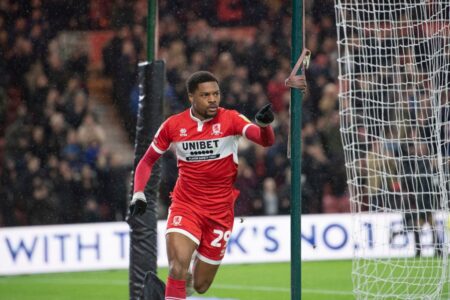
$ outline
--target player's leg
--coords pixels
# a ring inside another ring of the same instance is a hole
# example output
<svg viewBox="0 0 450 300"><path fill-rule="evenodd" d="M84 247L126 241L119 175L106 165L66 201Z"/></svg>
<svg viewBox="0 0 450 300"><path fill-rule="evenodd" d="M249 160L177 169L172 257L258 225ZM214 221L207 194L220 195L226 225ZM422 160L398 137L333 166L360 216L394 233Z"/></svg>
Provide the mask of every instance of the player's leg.
<svg viewBox="0 0 450 300"><path fill-rule="evenodd" d="M197 258L195 260L193 272L193 286L196 291L201 294L205 293L211 285L219 268L220 264L213 264L207 263Z"/></svg>
<svg viewBox="0 0 450 300"><path fill-rule="evenodd" d="M166 241L166 248L169 265L169 274L166 285L166 299L186 299L186 281L193 253L200 243L201 233L201 226L196 213L187 206L179 207L172 205L169 211L169 215L167 220Z"/></svg>
<svg viewBox="0 0 450 300"><path fill-rule="evenodd" d="M421 211L420 210L418 214L417 227L415 231L415 236L417 248L416 249L416 257L420 257L423 253L422 252L423 247L421 239L422 234L425 223L426 225L427 220L426 216L428 215L425 212Z"/></svg>
<svg viewBox="0 0 450 300"><path fill-rule="evenodd" d="M193 286L196 291L201 294L206 292L211 285L214 279L226 251L226 249L231 233L233 227L234 217L232 209L228 211L223 211L205 216L203 220L203 227L202 238L197 249L197 255L194 262L193 275Z"/></svg>
<svg viewBox="0 0 450 300"><path fill-rule="evenodd" d="M166 243L169 266L169 274L166 285L166 299L170 299L174 298L179 299L186 299L186 280L192 255L197 247L197 244L191 239L182 233L174 232L170 232L166 234Z"/></svg>
<svg viewBox="0 0 450 300"><path fill-rule="evenodd" d="M193 295L195 292L195 290L193 286L193 271L195 263L195 260L197 256L197 251L194 251L194 252L192 256L190 264L189 269L186 280L186 295L189 296Z"/></svg>
<svg viewBox="0 0 450 300"><path fill-rule="evenodd" d="M197 244L193 242L190 238L180 233L175 232L171 232L166 235L166 240L167 252L169 264L169 276L175 279L181 279L185 280L187 275L192 255L197 247Z"/></svg>
<svg viewBox="0 0 450 300"><path fill-rule="evenodd" d="M442 235L443 237L441 230L438 225L434 218L433 212L429 211L427 214L427 219L431 228L432 236L432 244L434 248L434 256L441 257L443 252Z"/></svg>

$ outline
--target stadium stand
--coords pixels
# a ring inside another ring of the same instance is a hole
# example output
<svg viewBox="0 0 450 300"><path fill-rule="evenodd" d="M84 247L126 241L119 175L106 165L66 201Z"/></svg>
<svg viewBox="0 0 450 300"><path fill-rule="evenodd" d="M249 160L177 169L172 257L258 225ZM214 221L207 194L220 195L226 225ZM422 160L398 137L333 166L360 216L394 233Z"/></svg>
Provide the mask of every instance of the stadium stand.
<svg viewBox="0 0 450 300"><path fill-rule="evenodd" d="M123 220L126 206L138 97L137 62L145 60L146 0L108 1L103 0L65 1L71 5L58 5L59 1L16 1L0 0L0 186L0 226L10 226ZM204 1L160 0L159 5L159 58L166 60L167 77L165 111L167 116L180 111L188 106L184 84L189 73L202 69L213 71L222 82L222 103L224 107L236 109L251 118L260 107L270 101L277 113L275 145L267 150L243 141L240 146L241 158L236 186L242 190L236 208L236 215L285 214L289 212L290 172L287 148L290 90L284 86L284 80L290 73L290 1L241 0L239 5L230 10L219 1ZM337 73L333 1L308 1L306 19L306 44L313 54L310 68L307 73L309 88L303 103L303 141L302 204L304 213L348 212L349 208L339 130ZM176 163L174 154L169 151L163 158L163 180L161 186L160 218L164 218L169 201L169 194L176 180ZM127 138L120 137L124 131Z"/></svg>

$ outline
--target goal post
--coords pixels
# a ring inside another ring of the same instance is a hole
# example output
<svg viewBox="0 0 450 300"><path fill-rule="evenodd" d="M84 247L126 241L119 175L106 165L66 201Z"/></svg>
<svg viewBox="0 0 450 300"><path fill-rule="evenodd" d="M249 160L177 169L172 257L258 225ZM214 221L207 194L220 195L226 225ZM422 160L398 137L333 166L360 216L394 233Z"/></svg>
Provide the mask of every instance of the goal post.
<svg viewBox="0 0 450 300"><path fill-rule="evenodd" d="M448 296L448 277L449 273L447 236L450 165L450 0L335 0L340 92L339 96L342 139L343 143L354 224L353 240L355 245L352 275L356 299L440 299ZM369 223L363 221L375 215L384 214L387 220L398 220Z"/></svg>
<svg viewBox="0 0 450 300"><path fill-rule="evenodd" d="M291 194L290 223L291 243L290 248L291 264L290 268L291 280L291 300L302 299L301 290L302 278L301 255L301 158L301 130L302 102L303 98L300 90L296 88L291 88L290 125L290 141L289 150L291 162ZM291 37L292 41L291 58L291 63L294 70L297 59L300 55L303 47L304 31L303 15L304 11L303 0L293 0L292 5L292 27Z"/></svg>

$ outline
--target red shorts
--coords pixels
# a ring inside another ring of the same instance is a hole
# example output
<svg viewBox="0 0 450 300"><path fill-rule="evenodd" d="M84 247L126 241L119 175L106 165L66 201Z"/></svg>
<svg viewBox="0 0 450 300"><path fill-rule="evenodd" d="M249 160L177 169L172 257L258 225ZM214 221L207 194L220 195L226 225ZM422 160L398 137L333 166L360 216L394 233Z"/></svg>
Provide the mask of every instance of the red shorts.
<svg viewBox="0 0 450 300"><path fill-rule="evenodd" d="M220 264L225 254L227 243L231 235L234 219L234 214L232 208L218 212L206 212L187 206L180 207L172 205L169 209L166 234L172 232L178 232L188 237L197 244L197 257L204 262L215 265Z"/></svg>

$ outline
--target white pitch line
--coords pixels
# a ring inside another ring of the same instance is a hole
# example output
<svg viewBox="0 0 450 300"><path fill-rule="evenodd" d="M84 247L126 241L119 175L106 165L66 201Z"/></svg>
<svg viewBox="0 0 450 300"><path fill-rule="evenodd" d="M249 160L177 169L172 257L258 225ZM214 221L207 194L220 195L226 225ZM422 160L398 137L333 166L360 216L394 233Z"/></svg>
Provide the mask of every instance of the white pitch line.
<svg viewBox="0 0 450 300"><path fill-rule="evenodd" d="M243 285L223 284L215 284L213 283L211 287L212 289L216 288L217 289L238 290L247 290L256 291L277 292L286 292L286 293L290 292L290 288L284 288L265 286L253 286Z"/></svg>
<svg viewBox="0 0 450 300"><path fill-rule="evenodd" d="M85 279L59 278L37 278L33 279L29 278L26 278L25 283L31 283L53 284L84 285L119 285L128 286L128 280L113 280L91 279L93 280ZM0 284L8 283L9 284L13 278L9 277L10 278L0 278Z"/></svg>
<svg viewBox="0 0 450 300"><path fill-rule="evenodd" d="M26 282L30 282L46 284L83 285L119 285L128 286L128 280L106 280L98 279L94 280L82 279L60 278L36 278L31 280L31 278L27 278ZM261 291L265 292L288 293L292 290L289 288L285 288L266 286L251 286L245 285L223 284L218 283L211 286L212 289L235 290ZM337 295L353 295L352 291L346 291L319 289L306 289L304 288L300 291L304 294ZM14 277L4 277L0 279L0 284L5 284L9 283Z"/></svg>
<svg viewBox="0 0 450 300"><path fill-rule="evenodd" d="M288 293L292 290L289 288L284 288L265 286L252 286L240 285L220 284L212 284L212 288L222 289L239 290L266 291L264 292L281 292ZM307 294L312 294L333 295L353 295L352 291L346 291L318 289L306 289L301 289L302 293Z"/></svg>
<svg viewBox="0 0 450 300"><path fill-rule="evenodd" d="M353 296L353 292L349 291L330 290L318 289L302 289L302 293L310 294L314 294L331 295L346 295Z"/></svg>

